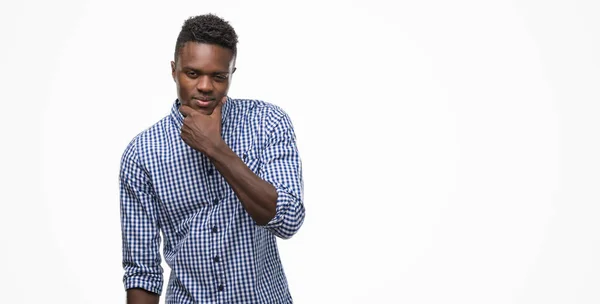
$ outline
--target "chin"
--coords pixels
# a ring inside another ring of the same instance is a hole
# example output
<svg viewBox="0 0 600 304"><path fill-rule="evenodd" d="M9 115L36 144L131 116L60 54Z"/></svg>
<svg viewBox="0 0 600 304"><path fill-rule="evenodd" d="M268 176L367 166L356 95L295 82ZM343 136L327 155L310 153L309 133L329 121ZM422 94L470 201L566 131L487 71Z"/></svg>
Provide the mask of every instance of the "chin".
<svg viewBox="0 0 600 304"><path fill-rule="evenodd" d="M213 113L214 109L212 108L196 108L197 110L206 115L211 115Z"/></svg>

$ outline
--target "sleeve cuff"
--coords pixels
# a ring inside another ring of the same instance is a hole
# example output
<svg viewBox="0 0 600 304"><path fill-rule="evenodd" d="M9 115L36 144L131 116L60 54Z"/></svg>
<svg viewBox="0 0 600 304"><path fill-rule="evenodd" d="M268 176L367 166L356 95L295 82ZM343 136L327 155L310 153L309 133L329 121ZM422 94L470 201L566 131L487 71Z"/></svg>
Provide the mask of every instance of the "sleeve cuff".
<svg viewBox="0 0 600 304"><path fill-rule="evenodd" d="M124 277L124 284L125 290L136 288L138 288L161 295L162 291L163 280L160 278L155 278L147 276L136 276L132 277Z"/></svg>
<svg viewBox="0 0 600 304"><path fill-rule="evenodd" d="M277 200L276 213L273 219L270 220L264 227L272 232L277 236L284 239L289 239L298 231L302 224L304 219L304 209L301 202L295 197L279 187L276 186L278 196Z"/></svg>

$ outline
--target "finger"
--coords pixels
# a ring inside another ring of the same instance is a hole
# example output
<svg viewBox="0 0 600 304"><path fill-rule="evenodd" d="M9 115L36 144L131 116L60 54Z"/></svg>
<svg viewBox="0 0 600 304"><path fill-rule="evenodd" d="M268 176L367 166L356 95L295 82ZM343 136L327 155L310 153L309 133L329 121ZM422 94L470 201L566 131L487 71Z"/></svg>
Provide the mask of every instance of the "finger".
<svg viewBox="0 0 600 304"><path fill-rule="evenodd" d="M186 117L191 114L194 110L190 107L186 105L181 105L179 109L179 110L185 118Z"/></svg>
<svg viewBox="0 0 600 304"><path fill-rule="evenodd" d="M222 110L223 102L219 102L216 106L214 110L213 111L210 116L213 117L221 119L221 114Z"/></svg>

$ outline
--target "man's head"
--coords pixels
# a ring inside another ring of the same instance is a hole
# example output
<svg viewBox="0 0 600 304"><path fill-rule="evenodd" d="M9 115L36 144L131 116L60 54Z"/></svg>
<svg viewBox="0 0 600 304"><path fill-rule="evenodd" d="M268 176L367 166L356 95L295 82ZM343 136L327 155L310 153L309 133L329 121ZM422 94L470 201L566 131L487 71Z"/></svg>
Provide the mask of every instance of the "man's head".
<svg viewBox="0 0 600 304"><path fill-rule="evenodd" d="M229 23L214 15L208 14L189 18L182 27L177 40L174 59L171 63L172 75L177 87L178 98L183 105L188 105L194 109L199 110L207 114L211 113L223 97L227 95L232 75L235 70L235 59L237 51L237 35Z"/></svg>

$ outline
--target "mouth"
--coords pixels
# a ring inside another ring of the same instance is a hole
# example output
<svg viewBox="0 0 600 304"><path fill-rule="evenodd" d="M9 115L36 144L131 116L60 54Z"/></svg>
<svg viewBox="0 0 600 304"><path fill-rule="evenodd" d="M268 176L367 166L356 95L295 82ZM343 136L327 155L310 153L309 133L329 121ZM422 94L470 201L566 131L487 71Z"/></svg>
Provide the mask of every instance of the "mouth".
<svg viewBox="0 0 600 304"><path fill-rule="evenodd" d="M193 102L198 106L202 108L209 107L210 105L214 100L215 99L205 98L192 98Z"/></svg>

